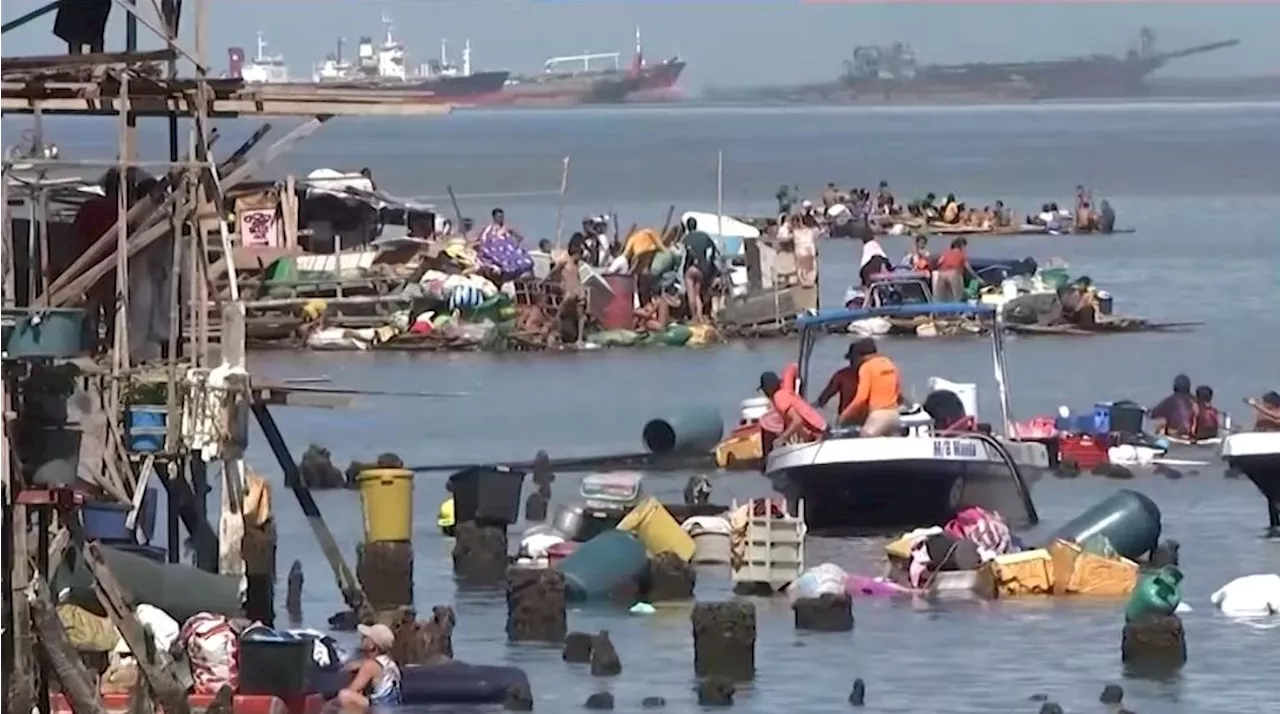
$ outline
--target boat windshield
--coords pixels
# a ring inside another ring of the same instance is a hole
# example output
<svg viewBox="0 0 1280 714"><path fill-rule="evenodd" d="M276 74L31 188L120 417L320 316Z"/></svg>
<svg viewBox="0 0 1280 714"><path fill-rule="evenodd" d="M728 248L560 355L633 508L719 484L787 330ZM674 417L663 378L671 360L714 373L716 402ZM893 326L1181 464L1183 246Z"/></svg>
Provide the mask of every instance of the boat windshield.
<svg viewBox="0 0 1280 714"><path fill-rule="evenodd" d="M1006 435L1013 435L1012 413L1008 391L1003 345L1003 323L999 310L991 305L962 303L929 303L925 304L901 304L862 308L844 308L825 310L801 315L795 323L800 330L799 372L801 397L804 397L809 381L810 362L819 337L828 334L848 335L845 330L851 323L877 317L913 318L918 317L949 317L972 316L995 321L995 328L990 331L994 371Z"/></svg>

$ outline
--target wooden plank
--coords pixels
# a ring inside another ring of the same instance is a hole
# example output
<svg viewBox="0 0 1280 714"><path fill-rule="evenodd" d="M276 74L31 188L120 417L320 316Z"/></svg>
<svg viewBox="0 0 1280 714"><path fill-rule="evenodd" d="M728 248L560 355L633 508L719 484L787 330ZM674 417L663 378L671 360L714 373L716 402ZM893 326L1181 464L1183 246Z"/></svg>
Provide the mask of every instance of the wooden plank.
<svg viewBox="0 0 1280 714"><path fill-rule="evenodd" d="M243 453L238 451L234 453L225 453L222 461L223 483L220 502L221 512L219 527L219 573L226 575L243 575L245 566L242 553L244 533L243 499L246 488L246 471ZM222 362L241 369L245 369L245 305L241 300L226 304L222 317L222 334L220 345ZM236 424L248 414L232 415L227 416ZM247 405L247 400L239 400L238 405Z"/></svg>
<svg viewBox="0 0 1280 714"><path fill-rule="evenodd" d="M211 118L233 118L243 116L301 117L306 116L442 116L452 112L452 105L409 100L397 102L362 100L341 101L276 98L215 98L208 103L208 112ZM39 106L46 115L117 115L119 102L111 98L79 98L73 97L38 99L6 95L0 101L0 112L7 114L31 114ZM141 97L134 100L132 110L140 117L167 117L171 112L189 118L195 114L193 104L187 101L161 97Z"/></svg>
<svg viewBox="0 0 1280 714"><path fill-rule="evenodd" d="M56 605L43 578L38 574L32 578L24 598L29 604L32 620L47 661L51 666L64 694L76 714L106 714L106 709L85 665L71 643L56 611Z"/></svg>

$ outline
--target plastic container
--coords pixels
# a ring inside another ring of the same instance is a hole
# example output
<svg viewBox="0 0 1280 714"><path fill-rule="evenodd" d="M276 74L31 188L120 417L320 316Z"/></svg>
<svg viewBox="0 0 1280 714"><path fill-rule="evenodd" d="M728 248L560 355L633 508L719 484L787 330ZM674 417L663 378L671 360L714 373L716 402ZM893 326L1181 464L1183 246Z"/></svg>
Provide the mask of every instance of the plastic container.
<svg viewBox="0 0 1280 714"><path fill-rule="evenodd" d="M1096 404L1093 413L1093 429L1091 433L1096 434L1110 434L1112 430L1111 422L1112 406L1110 402Z"/></svg>
<svg viewBox="0 0 1280 714"><path fill-rule="evenodd" d="M1174 613L1181 602L1181 583L1183 576L1179 568L1167 566L1154 572L1143 575L1132 593L1125 610L1126 620L1130 621L1146 615L1170 615Z"/></svg>
<svg viewBox="0 0 1280 714"><path fill-rule="evenodd" d="M963 406L966 416L978 417L977 400L977 385L973 383L957 383L943 378L931 377L927 381L927 387L930 392L942 390L949 391L955 394Z"/></svg>
<svg viewBox="0 0 1280 714"><path fill-rule="evenodd" d="M615 588L640 576L648 566L648 554L642 542L630 533L617 530L608 530L577 546L558 566L565 579L568 598L575 600L584 600L608 596Z"/></svg>
<svg viewBox="0 0 1280 714"><path fill-rule="evenodd" d="M141 453L150 453L163 451L167 432L168 411L166 406L158 405L131 405L126 410L126 426L128 447L131 451Z"/></svg>
<svg viewBox="0 0 1280 714"><path fill-rule="evenodd" d="M724 422L718 410L710 407L692 409L671 417L653 419L646 423L642 432L642 439L646 448L653 454L666 455L681 452L711 452L724 436Z"/></svg>
<svg viewBox="0 0 1280 714"><path fill-rule="evenodd" d="M109 543L136 543L135 531L127 527L128 514L132 511L132 504L109 502L88 501L81 506L80 511L83 526L87 539ZM144 541L149 541L154 528L156 500L154 489L148 489L143 498L135 525L138 531L142 533Z"/></svg>
<svg viewBox="0 0 1280 714"><path fill-rule="evenodd" d="M272 695L288 700L305 695L309 688L309 674L313 667L312 658L313 642L310 638L292 637L282 637L274 633L259 635L251 631L241 638L238 666L239 676L238 693L252 695Z"/></svg>
<svg viewBox="0 0 1280 714"><path fill-rule="evenodd" d="M635 279L632 275L618 274L605 276L604 280L611 290L612 295L608 302L602 306L597 317L602 329L607 330L630 330L634 324Z"/></svg>
<svg viewBox="0 0 1280 714"><path fill-rule="evenodd" d="M617 530L629 532L636 535L650 554L655 555L664 552L672 552L687 562L692 559L695 551L694 541L664 506L653 496L638 505L617 524Z"/></svg>
<svg viewBox="0 0 1280 714"><path fill-rule="evenodd" d="M448 478L455 501L455 518L458 523L472 521L493 524L511 525L519 521L524 473L500 466L489 466L472 468L457 472Z"/></svg>
<svg viewBox="0 0 1280 714"><path fill-rule="evenodd" d="M1046 542L1051 543L1056 539L1080 544L1097 535L1104 536L1118 554L1131 560L1137 560L1157 546L1161 532L1161 514L1157 505L1146 495L1124 488L1054 531Z"/></svg>
<svg viewBox="0 0 1280 714"><path fill-rule="evenodd" d="M32 484L51 487L68 487L76 485L82 438L82 430L61 426L46 426L35 431L34 442L30 446L30 459L29 466L32 470Z"/></svg>
<svg viewBox="0 0 1280 714"><path fill-rule="evenodd" d="M39 308L7 311L3 318L5 325L3 350L5 359L43 358L48 359L68 359L78 357L85 353L84 330L85 310L77 308Z"/></svg>
<svg viewBox="0 0 1280 714"><path fill-rule="evenodd" d="M1128 435L1138 435L1144 433L1146 413L1145 409L1136 403L1129 401L1122 401L1111 404L1110 428L1111 432Z"/></svg>
<svg viewBox="0 0 1280 714"><path fill-rule="evenodd" d="M408 541L412 538L413 489L413 472L398 468L376 468L363 471L358 475L356 480L360 490L363 514L365 543Z"/></svg>
<svg viewBox="0 0 1280 714"><path fill-rule="evenodd" d="M765 502L762 508L758 507L764 498L747 504L752 514L748 517L745 559L732 572L732 582L765 583L776 589L797 579L804 571L806 526L804 520L804 505L802 500L798 505L798 515L777 515L770 504ZM734 510L739 506L736 502L732 505Z"/></svg>

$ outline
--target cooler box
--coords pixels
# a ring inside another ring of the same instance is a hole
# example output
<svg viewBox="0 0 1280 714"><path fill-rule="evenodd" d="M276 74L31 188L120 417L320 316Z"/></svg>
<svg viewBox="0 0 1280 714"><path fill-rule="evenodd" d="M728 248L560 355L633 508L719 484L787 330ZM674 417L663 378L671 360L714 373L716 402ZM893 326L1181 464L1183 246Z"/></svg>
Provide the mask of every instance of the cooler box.
<svg viewBox="0 0 1280 714"><path fill-rule="evenodd" d="M258 636L251 631L240 642L238 669L239 673L239 694L271 695L286 699L302 696L308 692L309 675L313 667L312 653L314 645L312 639L299 637Z"/></svg>
<svg viewBox="0 0 1280 714"><path fill-rule="evenodd" d="M1060 437L1058 441L1059 463L1074 463L1079 469L1089 470L1109 463L1108 451L1110 444L1110 438L1105 435L1079 434L1068 434Z"/></svg>

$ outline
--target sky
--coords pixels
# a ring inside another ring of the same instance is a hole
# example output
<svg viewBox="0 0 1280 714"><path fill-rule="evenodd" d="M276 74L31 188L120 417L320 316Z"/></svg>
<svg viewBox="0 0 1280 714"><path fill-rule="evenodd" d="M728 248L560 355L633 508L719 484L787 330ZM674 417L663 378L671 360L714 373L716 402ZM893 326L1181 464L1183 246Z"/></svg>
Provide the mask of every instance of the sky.
<svg viewBox="0 0 1280 714"><path fill-rule="evenodd" d="M394 21L396 34L409 50L411 66L438 55L442 37L449 40L455 62L464 40L471 40L474 69L508 69L519 72L536 72L548 56L595 52L632 52L635 27L640 27L647 56L654 60L678 54L690 63L682 83L688 88L827 80L836 77L855 46L907 42L914 47L919 62L1012 61L1100 53L1120 54L1134 44L1140 26L1153 27L1162 50L1237 37L1243 44L1220 52L1176 61L1160 73L1164 76L1261 74L1280 75L1280 44L1273 40L1280 23L1280 2L1055 2L861 2L782 0L411 0L206 0L208 58L215 70L226 70L226 48L237 44L253 55L257 30L263 32L271 53L283 53L294 77L305 79L342 36L352 48L360 35L380 36L383 12ZM49 15L3 36L2 55L50 54L62 51ZM0 13L7 22L43 4L45 0L6 0ZM124 49L123 12L113 10L107 49ZM183 36L191 47L194 40L194 0L185 0ZM145 28L139 29L143 50L160 46ZM154 17L153 0L141 0L147 16Z"/></svg>

